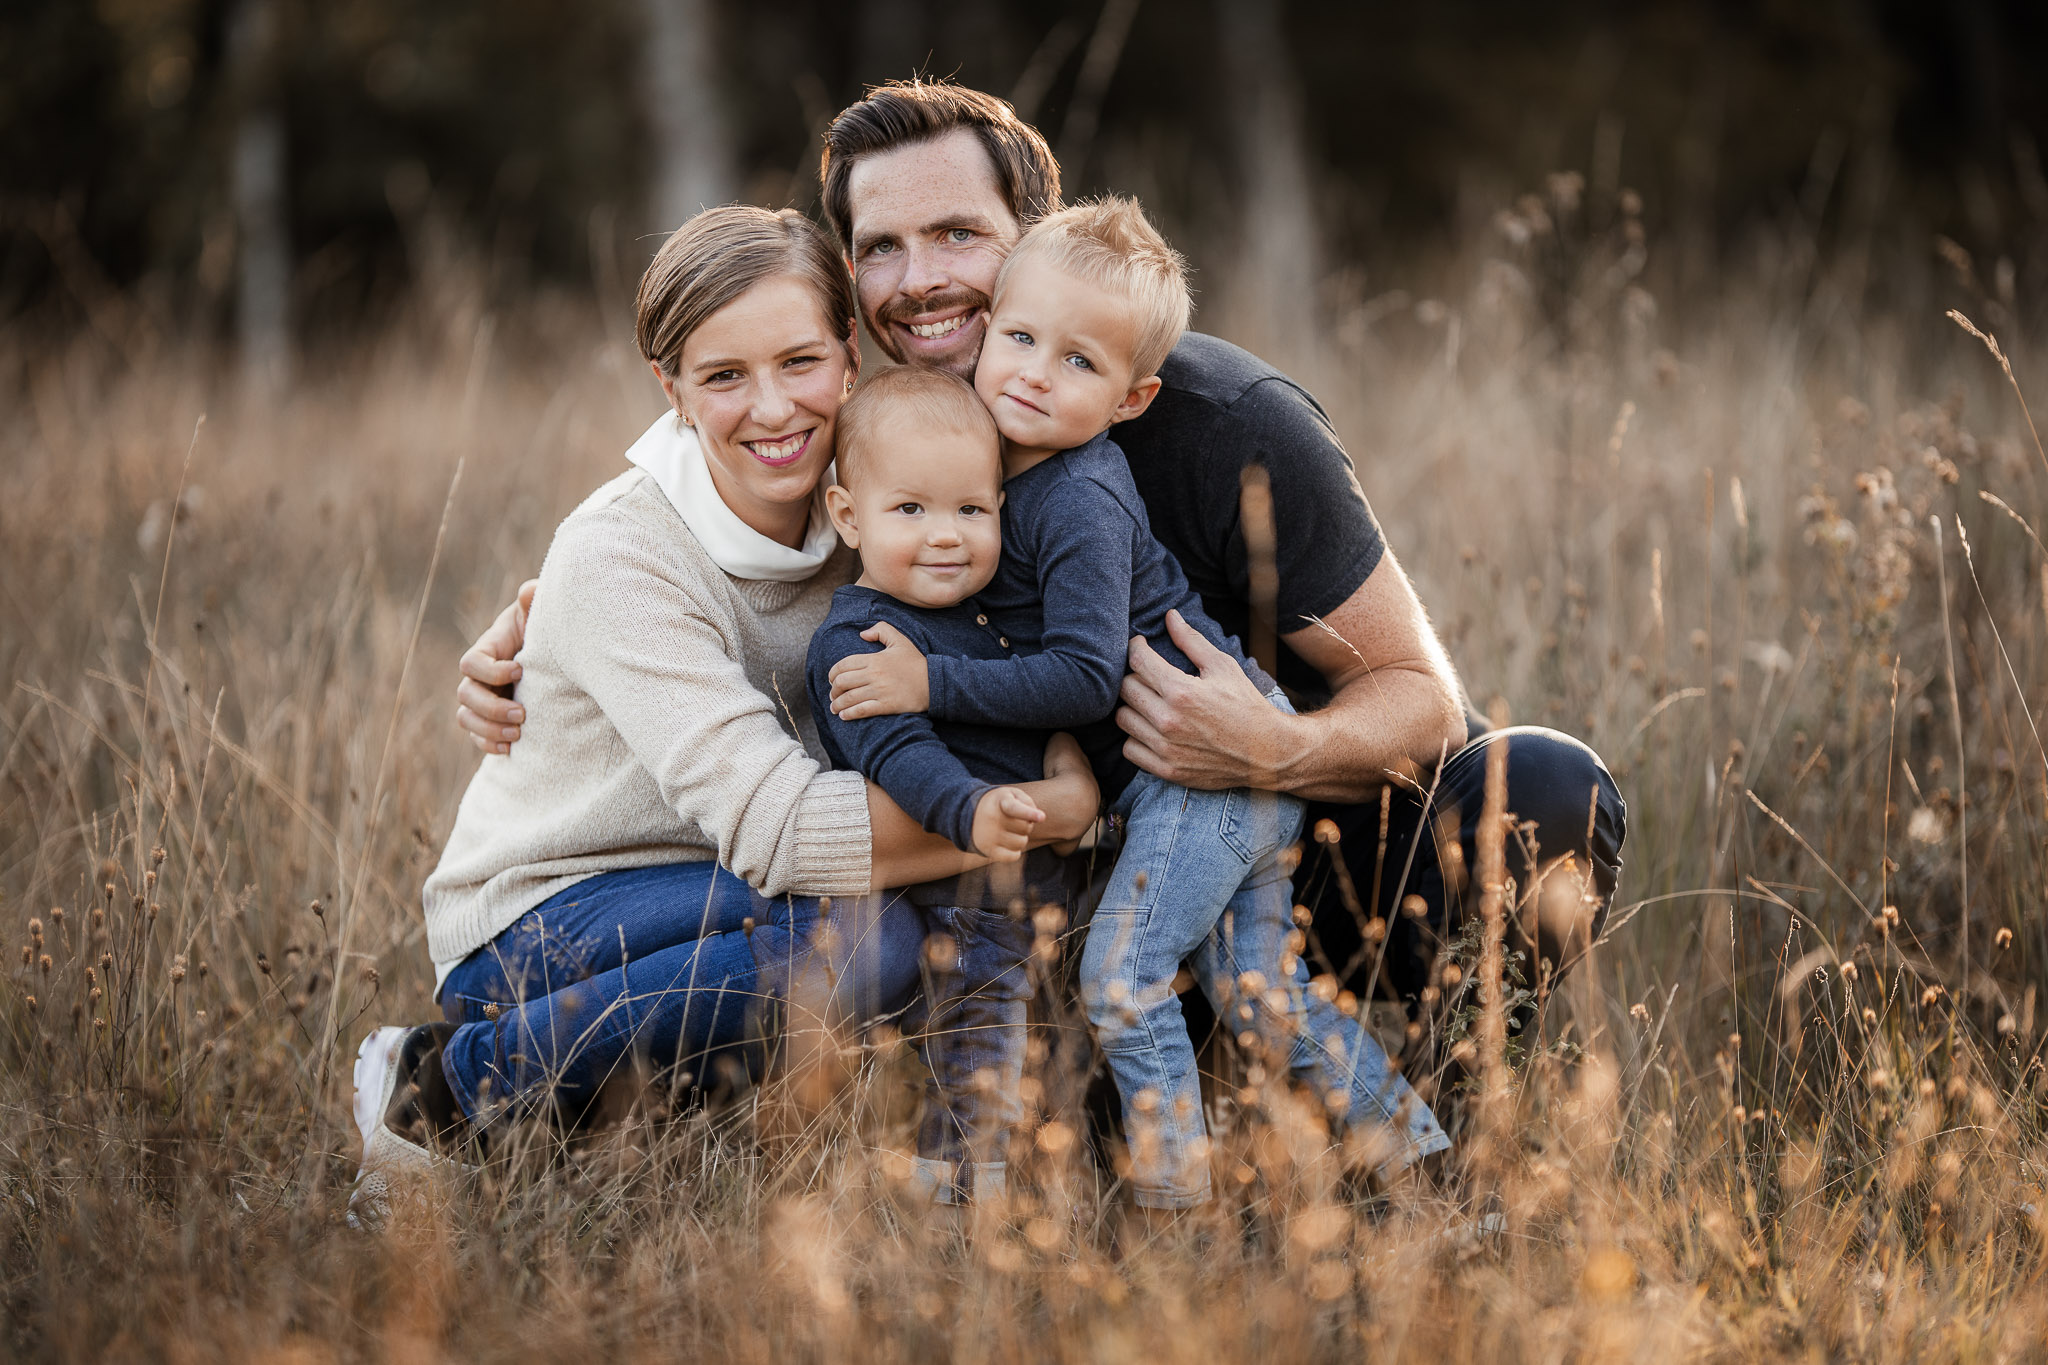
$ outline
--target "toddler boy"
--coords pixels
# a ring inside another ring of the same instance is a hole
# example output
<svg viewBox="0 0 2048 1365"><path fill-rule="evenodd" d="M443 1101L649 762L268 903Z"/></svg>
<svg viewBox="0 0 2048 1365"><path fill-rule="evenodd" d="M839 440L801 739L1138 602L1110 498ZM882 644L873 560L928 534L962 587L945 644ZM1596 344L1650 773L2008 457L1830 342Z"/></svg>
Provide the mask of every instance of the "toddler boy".
<svg viewBox="0 0 2048 1365"><path fill-rule="evenodd" d="M845 659L831 671L831 705L843 721L919 710L939 721L1080 729L1124 834L1123 849L1087 934L1079 973L1084 1004L1119 1088L1131 1147L1134 1200L1141 1208L1185 1208L1211 1197L1194 1053L1171 981L1186 958L1223 1019L1259 1030L1348 1120L1394 1123L1398 1163L1449 1145L1435 1121L1358 1023L1312 993L1290 924L1289 880L1279 856L1300 831L1301 802L1269 791L1192 791L1137 770L1122 758L1112 715L1134 634L1184 671L1195 670L1167 632L1173 612L1242 670L1275 707L1289 708L1283 693L1206 614L1174 559L1158 543L1110 428L1143 412L1159 389L1158 369L1186 326L1189 308L1184 264L1129 200L1111 198L1051 214L1025 234L1000 273L974 385L1002 433L1003 489L1001 567L978 599L1017 647L997 658L928 652L881 629L867 633L885 648Z"/></svg>

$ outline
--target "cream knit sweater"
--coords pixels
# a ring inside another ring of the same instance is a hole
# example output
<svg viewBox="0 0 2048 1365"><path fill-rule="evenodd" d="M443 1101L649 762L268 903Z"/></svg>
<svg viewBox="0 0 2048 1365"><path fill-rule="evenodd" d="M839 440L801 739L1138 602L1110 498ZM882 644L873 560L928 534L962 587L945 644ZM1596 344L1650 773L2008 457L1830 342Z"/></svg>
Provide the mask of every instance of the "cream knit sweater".
<svg viewBox="0 0 2048 1365"><path fill-rule="evenodd" d="M437 985L452 967L544 900L582 879L612 870L713 858L764 894L856 895L869 889L871 843L864 782L858 773L828 771L807 704L803 670L811 633L827 614L833 591L855 576L857 561L843 546L811 578L793 583L733 578L715 565L651 476L637 468L601 487L560 525L545 561L522 652L518 695L528 711L521 737L508 756L486 756L465 793L441 859L422 892Z"/></svg>

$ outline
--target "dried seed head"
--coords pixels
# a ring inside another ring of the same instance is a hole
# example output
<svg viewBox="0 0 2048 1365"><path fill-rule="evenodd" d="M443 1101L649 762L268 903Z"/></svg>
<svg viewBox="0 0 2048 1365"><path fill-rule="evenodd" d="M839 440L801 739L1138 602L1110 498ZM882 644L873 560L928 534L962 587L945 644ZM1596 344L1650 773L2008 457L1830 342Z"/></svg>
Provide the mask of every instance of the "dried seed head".
<svg viewBox="0 0 2048 1365"><path fill-rule="evenodd" d="M25 997L27 1009L32 1013L39 1011L39 1002L36 996L31 994Z"/></svg>
<svg viewBox="0 0 2048 1365"><path fill-rule="evenodd" d="M362 980L374 988L380 986L381 982L380 974L375 966L366 964L362 969L361 974Z"/></svg>
<svg viewBox="0 0 2048 1365"><path fill-rule="evenodd" d="M64 908L60 906L53 906L50 911L51 918L54 925L59 926L63 924L65 916Z"/></svg>
<svg viewBox="0 0 2048 1365"><path fill-rule="evenodd" d="M154 889L158 879L158 875L154 868L145 872L144 877L144 884L146 889Z"/></svg>
<svg viewBox="0 0 2048 1365"><path fill-rule="evenodd" d="M1647 1024L1650 1020L1650 1013L1645 1004L1640 1001L1631 1006L1630 1016L1640 1023Z"/></svg>
<svg viewBox="0 0 2048 1365"><path fill-rule="evenodd" d="M52 969L53 963L51 956L47 953L40 954L37 965L41 973L47 977Z"/></svg>
<svg viewBox="0 0 2048 1365"><path fill-rule="evenodd" d="M320 918L324 920L324 910L321 901L315 897L308 905L308 909L316 918Z"/></svg>
<svg viewBox="0 0 2048 1365"><path fill-rule="evenodd" d="M86 969L86 980L89 986L96 986L97 982L97 973L94 967L88 966Z"/></svg>
<svg viewBox="0 0 2048 1365"><path fill-rule="evenodd" d="M1859 971L1855 962L1843 962L1841 966L1841 971L1845 980L1853 982L1859 979Z"/></svg>
<svg viewBox="0 0 2048 1365"><path fill-rule="evenodd" d="M1401 903L1402 913L1412 918L1420 919L1428 913L1428 903L1419 895L1411 893L1404 896Z"/></svg>
<svg viewBox="0 0 2048 1365"><path fill-rule="evenodd" d="M174 986L181 983L185 979L187 968L186 958L182 955L176 955L173 960L169 974L170 981Z"/></svg>
<svg viewBox="0 0 2048 1365"><path fill-rule="evenodd" d="M2009 949L2013 939L2013 933L2010 927L2002 927L1997 930L1995 937L1996 946L2001 950Z"/></svg>
<svg viewBox="0 0 2048 1365"><path fill-rule="evenodd" d="M1863 1021L1866 1027L1875 1028L1879 1022L1877 1012L1872 1008L1866 1006L1862 1012Z"/></svg>
<svg viewBox="0 0 2048 1365"><path fill-rule="evenodd" d="M39 939L43 931L42 920L38 917L32 917L28 923L28 931L32 939Z"/></svg>
<svg viewBox="0 0 2048 1365"><path fill-rule="evenodd" d="M256 958L256 964L260 973L266 976L271 975L271 965L266 954L259 952Z"/></svg>
<svg viewBox="0 0 2048 1365"><path fill-rule="evenodd" d="M1933 985L1926 988L1920 996L1920 1004L1922 1008L1930 1008L1938 1002L1943 992L1941 986Z"/></svg>
<svg viewBox="0 0 2048 1365"><path fill-rule="evenodd" d="M151 865L159 868L167 858L167 850L159 844L152 849L150 857Z"/></svg>

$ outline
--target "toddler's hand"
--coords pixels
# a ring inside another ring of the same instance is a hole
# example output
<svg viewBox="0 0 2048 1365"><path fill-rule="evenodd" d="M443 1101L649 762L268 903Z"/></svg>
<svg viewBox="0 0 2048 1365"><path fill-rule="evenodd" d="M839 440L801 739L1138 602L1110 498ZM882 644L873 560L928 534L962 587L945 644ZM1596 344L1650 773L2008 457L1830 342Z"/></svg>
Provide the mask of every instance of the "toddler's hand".
<svg viewBox="0 0 2048 1365"><path fill-rule="evenodd" d="M1033 829L1047 816L1023 791L1013 787L996 787L985 793L978 802L972 829L973 841L977 851L998 863L1018 862L1028 846Z"/></svg>
<svg viewBox="0 0 2048 1365"><path fill-rule="evenodd" d="M847 656L830 669L830 706L834 715L846 720L926 711L929 706L929 680L925 656L901 632L888 622L878 622L862 633L861 638L884 646L874 653Z"/></svg>

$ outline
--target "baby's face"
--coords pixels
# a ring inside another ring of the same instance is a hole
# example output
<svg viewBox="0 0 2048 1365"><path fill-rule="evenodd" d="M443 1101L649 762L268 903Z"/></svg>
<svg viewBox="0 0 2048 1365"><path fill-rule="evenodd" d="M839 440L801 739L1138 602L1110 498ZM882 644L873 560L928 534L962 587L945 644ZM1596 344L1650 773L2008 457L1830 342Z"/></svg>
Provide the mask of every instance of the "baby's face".
<svg viewBox="0 0 2048 1365"><path fill-rule="evenodd" d="M1029 260L1014 267L996 298L975 377L976 391L992 412L1001 433L1017 447L1034 450L1063 450L1083 445L1106 429L1131 391L1135 327L1130 308L1122 301L1042 260Z"/></svg>
<svg viewBox="0 0 2048 1365"><path fill-rule="evenodd" d="M855 487L828 489L828 504L841 537L860 552L863 569L861 582L913 606L937 609L954 605L984 588L995 572L1000 554L1000 458L986 435L920 428L913 420L877 422L866 438L869 445L855 465Z"/></svg>

